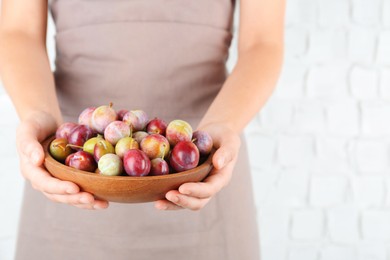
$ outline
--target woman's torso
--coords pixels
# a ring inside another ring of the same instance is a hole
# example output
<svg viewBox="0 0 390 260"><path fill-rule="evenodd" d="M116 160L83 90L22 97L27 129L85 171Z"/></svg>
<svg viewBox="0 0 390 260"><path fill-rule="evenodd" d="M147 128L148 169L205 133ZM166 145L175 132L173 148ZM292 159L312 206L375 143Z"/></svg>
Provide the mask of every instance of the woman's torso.
<svg viewBox="0 0 390 260"><path fill-rule="evenodd" d="M83 108L93 105L112 102L117 109L144 109L152 116L156 116L170 120L177 118L185 118L193 123L197 123L219 91L226 77L225 64L231 39L231 28L234 2L230 0L219 0L215 1L205 0L192 1L174 0L135 0L131 1L117 0L108 2L103 0L52 0L51 9L57 29L56 46L57 51L55 76L61 108L66 119L74 119Z"/></svg>
<svg viewBox="0 0 390 260"><path fill-rule="evenodd" d="M231 38L231 25L234 3L230 0L55 0L51 0L51 9L57 29L56 42L57 53L55 77L58 95L65 120L75 120L83 108L112 101L117 109L143 109L151 116L158 116L168 121L174 118L182 118L196 125L220 89L226 77L225 63ZM230 185L213 197L202 211L193 212L188 210L157 212L151 204L122 204L112 203L108 209L103 211L84 211L65 205L53 203L27 185L21 216L16 259L125 259L148 260L153 259L224 260L243 259L258 260L257 229L246 150L243 144Z"/></svg>

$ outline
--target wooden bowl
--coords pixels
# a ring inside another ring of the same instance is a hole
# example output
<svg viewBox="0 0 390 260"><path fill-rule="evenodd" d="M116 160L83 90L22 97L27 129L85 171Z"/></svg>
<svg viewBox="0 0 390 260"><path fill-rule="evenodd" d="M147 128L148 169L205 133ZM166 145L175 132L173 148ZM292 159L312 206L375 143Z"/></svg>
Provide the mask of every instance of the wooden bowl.
<svg viewBox="0 0 390 260"><path fill-rule="evenodd" d="M45 152L45 159L44 164L47 170L55 177L61 180L70 181L78 185L82 191L88 192L92 194L97 198L113 202L126 203L138 203L154 201L165 198L165 194L171 190L176 190L182 184L188 182L200 182L208 175L212 168L212 153L203 164L193 169L183 172L159 176L146 176L142 177L122 176L106 176L94 173L83 171L69 167L57 161L50 155L49 146L54 136L44 140L43 145Z"/></svg>

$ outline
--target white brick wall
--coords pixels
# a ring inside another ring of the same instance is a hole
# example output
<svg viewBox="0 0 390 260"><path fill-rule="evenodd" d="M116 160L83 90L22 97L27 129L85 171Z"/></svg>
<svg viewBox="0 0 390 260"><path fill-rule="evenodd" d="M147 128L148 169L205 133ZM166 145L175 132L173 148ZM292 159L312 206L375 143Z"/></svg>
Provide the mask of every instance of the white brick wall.
<svg viewBox="0 0 390 260"><path fill-rule="evenodd" d="M246 131L252 165L253 184L259 215L262 260L390 260L390 254L390 106L390 0L287 0L285 63L277 88L271 100L250 124ZM0 259L8 260L12 259L23 180L19 175L15 149L13 145L14 133L17 122L15 112L0 86L0 111L3 118L0 122L0 163L5 170L0 176ZM49 52L53 57L53 29L50 23ZM229 69L237 58L234 52L229 63ZM238 44L234 38L233 48Z"/></svg>
<svg viewBox="0 0 390 260"><path fill-rule="evenodd" d="M353 62L364 63L369 63L373 61L375 51L376 43L376 33L370 28L366 28L358 26L356 27L352 27L348 32L348 45L347 54L349 61Z"/></svg>
<svg viewBox="0 0 390 260"><path fill-rule="evenodd" d="M380 209L373 210L369 209L362 213L362 221L361 219L362 227L362 235L364 240L377 242L386 240L390 239L390 212L387 210L378 210Z"/></svg>
<svg viewBox="0 0 390 260"><path fill-rule="evenodd" d="M332 176L328 175L323 176L313 176L311 180L310 187L310 204L316 207L327 207L336 206L344 203L346 199L348 183L346 177L341 175L334 175Z"/></svg>
<svg viewBox="0 0 390 260"><path fill-rule="evenodd" d="M287 169L283 170L283 174L279 178L276 187L273 191L270 196L271 196L280 203L293 207L304 207L306 204L308 199L309 175L309 171L302 169L295 168L297 169Z"/></svg>
<svg viewBox="0 0 390 260"><path fill-rule="evenodd" d="M305 85L307 88L307 94L309 98L318 99L329 99L346 98L348 94L347 79L348 67L344 64L338 64L337 63L330 65L319 65L321 66L313 65L309 70L308 77ZM319 60L319 64L323 61Z"/></svg>
<svg viewBox="0 0 390 260"><path fill-rule="evenodd" d="M307 241L317 241L321 239L324 234L325 228L324 223L325 225L324 216L322 210L316 209L317 210L309 209L294 211L292 213L292 219L291 224L292 222L291 235L292 239L296 240Z"/></svg>
<svg viewBox="0 0 390 260"><path fill-rule="evenodd" d="M382 2L381 0L372 0L368 1L364 0L353 0L352 17L353 22L355 22L359 25L365 25L374 26L380 23L381 12Z"/></svg>
<svg viewBox="0 0 390 260"><path fill-rule="evenodd" d="M359 124L360 118L357 101L347 99L343 99L339 101L329 102L326 110L327 120L328 129L330 133L339 136L356 136L359 132Z"/></svg>
<svg viewBox="0 0 390 260"><path fill-rule="evenodd" d="M353 96L358 99L372 99L377 97L378 93L378 72L374 69L367 67L356 66L352 68L350 75L350 81L351 91Z"/></svg>
<svg viewBox="0 0 390 260"><path fill-rule="evenodd" d="M355 153L354 155L356 160L357 171L362 172L384 172L388 167L388 146L382 139L376 140L370 140L360 139L356 141L356 142L353 148Z"/></svg>
<svg viewBox="0 0 390 260"><path fill-rule="evenodd" d="M381 69L380 78L380 96L384 99L389 100L390 98L390 88L387 86L390 86L390 69L385 67Z"/></svg>
<svg viewBox="0 0 390 260"><path fill-rule="evenodd" d="M12 259L15 243L17 224L18 226L19 210L21 201L22 193L23 179L18 172L18 161L15 146L15 132L18 121L17 116L8 97L4 95L4 89L2 95L0 92L0 111L2 119L0 121L0 164L2 170L0 174L0 203L1 207L0 214L0 259L8 260Z"/></svg>
<svg viewBox="0 0 390 260"><path fill-rule="evenodd" d="M361 103L362 124L362 128L363 134L370 135L387 135L390 130L390 122L384 119L390 117L390 104L387 102L382 102L378 100L372 102L369 101Z"/></svg>
<svg viewBox="0 0 390 260"><path fill-rule="evenodd" d="M319 256L319 253L318 253L316 248L311 246L301 246L297 247L291 247L289 250L288 260L299 260L306 259L317 260Z"/></svg>
<svg viewBox="0 0 390 260"><path fill-rule="evenodd" d="M357 257L356 251L353 247L347 246L325 245L321 250L321 260L355 260Z"/></svg>
<svg viewBox="0 0 390 260"><path fill-rule="evenodd" d="M294 108L294 113L292 125L288 126L290 128L295 132L298 132L306 134L315 133L319 133L325 130L325 107L320 103L316 102L309 100L311 101L303 101L296 104Z"/></svg>
<svg viewBox="0 0 390 260"><path fill-rule="evenodd" d="M322 63L338 61L345 60L347 43L347 39L345 31L337 29L328 29L324 30L320 29L311 32L309 37L310 39L309 43L309 47L307 57L309 62L318 62Z"/></svg>
<svg viewBox="0 0 390 260"><path fill-rule="evenodd" d="M352 180L353 193L353 197L357 206L364 207L362 208L369 207L379 207L384 204L385 186L386 184L384 179L381 177L364 176L362 177L358 177Z"/></svg>
<svg viewBox="0 0 390 260"><path fill-rule="evenodd" d="M386 65L390 65L390 31L388 30L381 32L381 33L379 37L379 42L378 46L377 59L380 64Z"/></svg>
<svg viewBox="0 0 390 260"><path fill-rule="evenodd" d="M329 236L332 241L336 243L349 244L354 244L358 242L360 238L359 229L359 212L355 207L351 206L343 205L343 206L331 208L328 212L328 224Z"/></svg>
<svg viewBox="0 0 390 260"><path fill-rule="evenodd" d="M318 19L320 26L324 27L337 28L341 27L349 23L350 1L346 0L319 0L319 17ZM329 19L330 16L333 19Z"/></svg>
<svg viewBox="0 0 390 260"><path fill-rule="evenodd" d="M299 25L303 27L308 27L315 23L316 22L318 13L317 12L317 5L316 1L308 0L290 0L288 1L287 2L287 9L286 13L287 13L286 19L287 25Z"/></svg>
<svg viewBox="0 0 390 260"><path fill-rule="evenodd" d="M358 245L358 256L357 260L387 260L387 251L384 243L367 243L365 244L363 243Z"/></svg>
<svg viewBox="0 0 390 260"><path fill-rule="evenodd" d="M278 160L281 165L286 167L293 166L308 165L310 162L314 152L314 142L311 137L290 135L284 135L279 137L278 156Z"/></svg>
<svg viewBox="0 0 390 260"><path fill-rule="evenodd" d="M316 260L390 260L390 217L388 209L390 205L390 145L390 0L288 0L287 5L285 62L277 89L271 100L260 114L262 119L257 132L250 132L253 136L266 131L268 139L277 143L276 159L269 169L261 169L261 175L256 175L256 186L263 178L271 184L262 200L257 200L260 216L264 214L275 221L261 222L262 250L263 260L283 259ZM279 234L270 241L268 239L274 229ZM288 236L285 232L287 216L288 220ZM286 235L277 243L277 238Z"/></svg>
<svg viewBox="0 0 390 260"><path fill-rule="evenodd" d="M383 25L386 27L384 28L389 28L390 26L390 2L388 1L384 1L383 6L382 16L383 20Z"/></svg>

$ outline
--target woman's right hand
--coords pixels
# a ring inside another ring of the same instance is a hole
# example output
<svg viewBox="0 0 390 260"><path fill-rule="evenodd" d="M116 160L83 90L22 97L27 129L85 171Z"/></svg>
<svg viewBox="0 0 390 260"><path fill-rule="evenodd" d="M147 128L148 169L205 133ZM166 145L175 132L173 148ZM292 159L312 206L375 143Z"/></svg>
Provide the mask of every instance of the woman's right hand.
<svg viewBox="0 0 390 260"><path fill-rule="evenodd" d="M108 202L95 199L93 195L89 193L80 191L79 187L74 183L53 178L43 165L44 159L44 151L41 142L54 133L57 127L56 121L53 116L43 112L34 112L22 120L17 130L16 140L18 153L20 158L20 167L22 174L31 184L33 188L41 192L49 199L55 202L63 203L75 206L84 209L103 209L108 207Z"/></svg>

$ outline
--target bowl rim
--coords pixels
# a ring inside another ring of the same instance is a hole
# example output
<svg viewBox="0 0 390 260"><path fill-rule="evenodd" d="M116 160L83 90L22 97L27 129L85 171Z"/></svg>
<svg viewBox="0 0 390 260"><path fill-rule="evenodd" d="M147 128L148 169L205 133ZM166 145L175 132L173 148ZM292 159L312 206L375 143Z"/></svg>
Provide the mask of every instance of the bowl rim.
<svg viewBox="0 0 390 260"><path fill-rule="evenodd" d="M164 175L152 176L148 175L144 176L109 176L85 171L70 167L60 162L53 158L49 151L49 147L51 142L55 139L55 135L51 135L51 136L45 139L42 143L42 147L44 148L45 156L45 163L50 163L58 166L62 166L71 169L73 173L82 174L87 175L93 178L104 178L108 180L121 180L125 181L134 180L160 180L176 178L180 178L184 176L193 174L193 172L197 172L200 168L204 168L208 167L210 173L213 167L212 158L216 150L213 148L206 161L200 165L192 169L186 171L175 173L171 173Z"/></svg>

